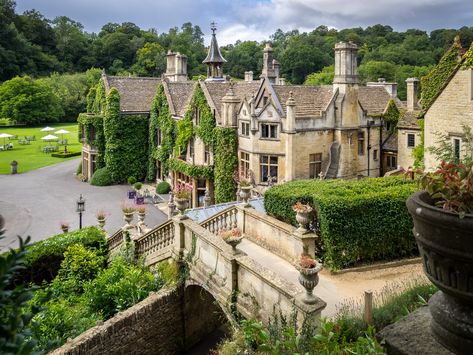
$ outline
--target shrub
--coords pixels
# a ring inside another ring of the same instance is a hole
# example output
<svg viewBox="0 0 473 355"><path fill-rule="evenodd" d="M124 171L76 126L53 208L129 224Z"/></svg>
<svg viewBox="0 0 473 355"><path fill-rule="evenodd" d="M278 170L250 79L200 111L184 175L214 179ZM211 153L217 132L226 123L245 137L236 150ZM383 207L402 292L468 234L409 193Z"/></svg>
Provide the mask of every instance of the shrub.
<svg viewBox="0 0 473 355"><path fill-rule="evenodd" d="M81 160L78 165L76 170L76 174L77 176L81 174L82 174L82 160Z"/></svg>
<svg viewBox="0 0 473 355"><path fill-rule="evenodd" d="M372 261L398 258L417 254L417 249L412 232L412 220L405 205L406 198L417 190L417 186L412 180L407 181L397 177L388 178L371 178L358 181L334 180L312 180L291 182L271 188L266 193L264 202L267 213L290 224L296 225L295 216L292 206L299 201L310 205L315 208L320 226L320 233L323 251L321 256L325 264L332 269L338 269Z"/></svg>
<svg viewBox="0 0 473 355"><path fill-rule="evenodd" d="M148 296L149 292L159 290L164 282L161 279L156 277L149 271L142 267L128 264L121 258L116 258L112 262L108 269L103 270L95 279L84 284L84 298L91 312L96 312L103 315L106 320L118 312L124 310L142 300Z"/></svg>
<svg viewBox="0 0 473 355"><path fill-rule="evenodd" d="M141 182L137 182L134 184L134 188L137 190L140 190L142 186L142 183Z"/></svg>
<svg viewBox="0 0 473 355"><path fill-rule="evenodd" d="M128 177L127 181L129 185L134 185L137 181L135 177L133 176L129 176L131 177Z"/></svg>
<svg viewBox="0 0 473 355"><path fill-rule="evenodd" d="M70 151L66 152L60 152L52 153L51 156L54 157L63 158L67 158L76 156L80 156L81 154L81 152L75 152Z"/></svg>
<svg viewBox="0 0 473 355"><path fill-rule="evenodd" d="M26 268L18 271L15 277L15 284L28 284L32 282L39 285L45 280L50 282L57 274L64 257L64 252L72 245L79 244L88 249L97 251L97 255L105 256L107 252L107 244L105 236L103 232L95 227L89 227L64 234L60 234L35 243L28 247L26 257Z"/></svg>
<svg viewBox="0 0 473 355"><path fill-rule="evenodd" d="M100 186L108 186L114 184L114 182L107 167L105 167L99 169L95 171L90 181L91 185Z"/></svg>
<svg viewBox="0 0 473 355"><path fill-rule="evenodd" d="M159 183L158 184L156 187L156 193L161 194L168 194L171 189L171 187L169 183L165 181L163 181Z"/></svg>

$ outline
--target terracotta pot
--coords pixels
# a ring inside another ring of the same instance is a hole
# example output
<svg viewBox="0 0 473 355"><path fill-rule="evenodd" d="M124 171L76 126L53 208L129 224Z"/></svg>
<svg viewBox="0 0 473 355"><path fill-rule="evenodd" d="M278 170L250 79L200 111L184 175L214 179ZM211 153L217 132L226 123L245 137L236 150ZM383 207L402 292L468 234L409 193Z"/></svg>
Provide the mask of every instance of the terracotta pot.
<svg viewBox="0 0 473 355"><path fill-rule="evenodd" d="M305 268L299 267L299 280L300 284L306 289L306 294L302 301L307 304L314 304L317 302L317 298L313 294L313 290L319 282L319 278L318 274L322 269L322 265L318 263L314 268Z"/></svg>
<svg viewBox="0 0 473 355"><path fill-rule="evenodd" d="M407 201L407 207L414 220L414 234L423 263L424 271L430 281L440 289L429 301L429 308L433 318L431 326L435 338L447 348L458 354L470 353L473 346L473 215L467 215L461 220L457 214L435 207L432 200L427 192L423 191L411 195Z"/></svg>

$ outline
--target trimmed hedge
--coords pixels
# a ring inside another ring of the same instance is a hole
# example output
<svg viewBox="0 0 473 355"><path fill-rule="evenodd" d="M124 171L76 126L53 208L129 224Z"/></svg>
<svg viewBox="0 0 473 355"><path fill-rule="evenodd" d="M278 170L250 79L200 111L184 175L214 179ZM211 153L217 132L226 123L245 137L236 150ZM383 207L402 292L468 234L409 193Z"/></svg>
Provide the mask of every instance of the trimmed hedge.
<svg viewBox="0 0 473 355"><path fill-rule="evenodd" d="M411 180L406 181L398 177L370 178L358 181L336 180L311 180L291 182L271 188L266 193L264 202L267 213L285 222L296 225L295 213L292 209L293 204L298 201L309 204L315 208L320 226L320 234L323 246L322 258L327 266L333 269L340 269L359 264L380 260L386 260L415 255L418 253L412 231L413 223L405 205L406 198L417 190L417 184Z"/></svg>
<svg viewBox="0 0 473 355"><path fill-rule="evenodd" d="M161 194L166 194L170 192L171 187L169 183L165 181L161 181L156 187L156 193Z"/></svg>
<svg viewBox="0 0 473 355"><path fill-rule="evenodd" d="M33 283L39 285L45 280L49 282L56 277L64 257L64 252L71 246L75 244L79 244L89 249L97 251L99 255L106 255L107 251L107 242L104 233L96 227L89 227L63 234L59 234L37 242L28 247L25 262L25 269L19 270L15 278L14 284L26 284Z"/></svg>
<svg viewBox="0 0 473 355"><path fill-rule="evenodd" d="M52 157L65 158L76 156L80 156L81 154L81 152L58 152L56 153L52 153L51 155Z"/></svg>
<svg viewBox="0 0 473 355"><path fill-rule="evenodd" d="M96 186L106 186L113 185L114 181L111 176L109 169L106 167L99 169L95 171L91 178L90 184Z"/></svg>

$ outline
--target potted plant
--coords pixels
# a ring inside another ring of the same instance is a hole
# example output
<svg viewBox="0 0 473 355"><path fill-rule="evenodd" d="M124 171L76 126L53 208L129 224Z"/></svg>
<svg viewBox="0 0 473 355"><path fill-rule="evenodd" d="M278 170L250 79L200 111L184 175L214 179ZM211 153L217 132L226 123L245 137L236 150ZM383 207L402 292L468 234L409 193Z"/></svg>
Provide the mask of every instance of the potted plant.
<svg viewBox="0 0 473 355"><path fill-rule="evenodd" d="M69 223L67 222L62 221L61 223L60 221L60 227L63 233L67 233L70 227Z"/></svg>
<svg viewBox="0 0 473 355"><path fill-rule="evenodd" d="M443 161L436 171L422 175L419 181L425 190L411 195L407 201L407 207L413 218L414 226L414 234L423 263L425 275L440 289L429 301L429 307L432 317L431 327L435 338L446 347L456 353L469 353L473 347L473 170L473 164L447 163Z"/></svg>
<svg viewBox="0 0 473 355"><path fill-rule="evenodd" d="M237 251L236 246L240 243L243 238L243 237L239 228L232 228L234 229L226 230L221 230L219 234L225 242L229 244L232 248L234 253L238 252Z"/></svg>
<svg viewBox="0 0 473 355"><path fill-rule="evenodd" d="M310 214L312 213L313 209L310 205L301 203L302 202L298 201L292 207L294 212L295 210L296 214L296 220L299 224L299 226L298 231L303 234L304 234L309 232Z"/></svg>
<svg viewBox="0 0 473 355"><path fill-rule="evenodd" d="M124 215L124 219L127 223L128 226L130 226L133 219L133 216L136 209L135 206L130 205L126 204L123 204L122 207L122 211Z"/></svg>
<svg viewBox="0 0 473 355"><path fill-rule="evenodd" d="M135 177L133 176L129 176L127 180L128 184L133 187L133 186L137 181ZM128 198L130 199L134 199L136 195L136 191L132 188L128 191Z"/></svg>
<svg viewBox="0 0 473 355"><path fill-rule="evenodd" d="M251 183L248 179L242 178L239 182L239 192L240 196L244 202L245 203L245 207L249 207L251 206L248 201L251 196L251 191L252 187Z"/></svg>
<svg viewBox="0 0 473 355"><path fill-rule="evenodd" d="M189 204L189 200L191 196L191 191L192 191L190 187L183 185L178 185L173 191L174 202L175 202L177 208L180 212L180 217L184 219L184 211L188 208Z"/></svg>
<svg viewBox="0 0 473 355"><path fill-rule="evenodd" d="M97 221L100 228L103 230L105 225L107 213L106 212L102 210L98 210L96 214Z"/></svg>
<svg viewBox="0 0 473 355"><path fill-rule="evenodd" d="M319 279L318 273L322 268L322 264L318 262L314 259L309 256L302 254L298 264L299 278L298 277L300 284L306 289L306 293L302 301L307 304L313 304L317 302L317 298L313 294L313 290L318 283Z"/></svg>
<svg viewBox="0 0 473 355"><path fill-rule="evenodd" d="M136 206L136 211L138 212L138 216L139 222L144 223L144 221L146 214L146 209L145 205L138 205L140 206Z"/></svg>

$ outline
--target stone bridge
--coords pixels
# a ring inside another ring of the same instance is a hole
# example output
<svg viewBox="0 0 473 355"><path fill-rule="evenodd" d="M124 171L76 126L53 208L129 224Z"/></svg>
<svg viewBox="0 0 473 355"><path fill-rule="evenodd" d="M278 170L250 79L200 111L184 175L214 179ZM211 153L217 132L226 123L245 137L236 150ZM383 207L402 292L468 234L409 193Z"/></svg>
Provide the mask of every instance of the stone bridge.
<svg viewBox="0 0 473 355"><path fill-rule="evenodd" d="M260 265L257 253L252 256L238 249L234 249L218 235L218 231L238 227L245 238L246 249L251 248L252 244L281 257L293 265L303 251L314 253L316 234L299 234L295 228L257 211L250 207L236 205L226 209L199 224L184 216L176 216L135 239L135 251L138 256L144 258L145 264L151 266L162 261L173 258L188 268L188 275L184 287L185 291L199 289L211 295L217 302L224 313L237 312L245 317L257 317L266 323L275 310L288 314L293 311L297 311L299 321L306 317L316 320L325 306L325 302L319 299L313 304L306 304L303 300L305 293L300 286L281 276L285 272L294 272L294 267L286 263L284 272L277 272L273 270L281 265ZM123 240L123 232L120 230L109 238L109 247L111 254L118 250Z"/></svg>

